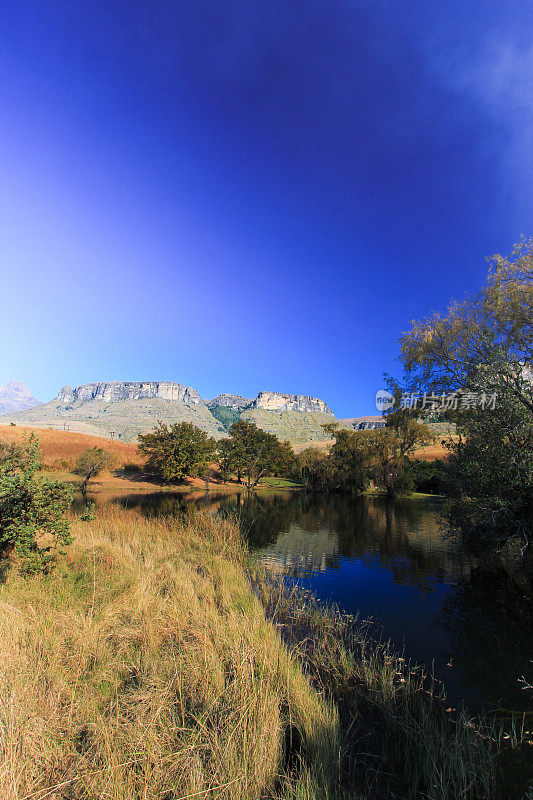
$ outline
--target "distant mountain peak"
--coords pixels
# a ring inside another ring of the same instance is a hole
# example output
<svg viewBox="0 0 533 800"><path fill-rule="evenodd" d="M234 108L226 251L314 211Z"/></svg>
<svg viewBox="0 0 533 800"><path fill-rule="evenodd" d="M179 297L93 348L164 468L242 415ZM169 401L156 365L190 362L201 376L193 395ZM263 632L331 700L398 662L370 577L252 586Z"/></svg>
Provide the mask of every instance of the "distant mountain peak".
<svg viewBox="0 0 533 800"><path fill-rule="evenodd" d="M40 405L40 402L33 397L29 389L24 383L13 380L9 380L6 386L0 386L0 414L12 413L28 409Z"/></svg>

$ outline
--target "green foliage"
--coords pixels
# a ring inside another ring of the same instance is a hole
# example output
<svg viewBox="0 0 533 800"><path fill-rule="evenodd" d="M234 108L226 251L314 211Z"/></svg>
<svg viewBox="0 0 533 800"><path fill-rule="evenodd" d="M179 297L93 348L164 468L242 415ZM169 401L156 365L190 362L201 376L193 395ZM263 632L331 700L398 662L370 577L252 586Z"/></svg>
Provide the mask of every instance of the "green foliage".
<svg viewBox="0 0 533 800"><path fill-rule="evenodd" d="M38 441L33 434L21 445L0 446L0 546L5 554L15 551L22 573L31 574L49 570L53 564L59 547L70 543L69 525L66 516L72 500L72 489L62 482L47 482L36 474L40 468Z"/></svg>
<svg viewBox="0 0 533 800"><path fill-rule="evenodd" d="M447 485L450 498L449 509L451 523L460 529L465 539L474 544L494 543L499 546L512 536L521 536L526 546L533 529L533 434L530 413L513 397L507 394L500 396L494 410L473 410L462 415L460 428L461 436L458 442L452 445L447 467Z"/></svg>
<svg viewBox="0 0 533 800"><path fill-rule="evenodd" d="M85 522L92 521L96 519L96 504L92 501L86 504L80 516L80 519Z"/></svg>
<svg viewBox="0 0 533 800"><path fill-rule="evenodd" d="M226 406L211 406L210 410L212 414L222 425L225 430L229 431L231 425L239 420L240 416L240 411Z"/></svg>
<svg viewBox="0 0 533 800"><path fill-rule="evenodd" d="M148 457L147 462L147 469L164 481L173 482L182 482L185 476L196 477L215 456L217 445L216 441L205 432L191 423L183 422L168 426L160 421L153 432L143 435L139 435L139 451Z"/></svg>
<svg viewBox="0 0 533 800"><path fill-rule="evenodd" d="M328 424L328 434L335 437L335 442L328 454L317 448L308 448L297 455L301 481L309 491L322 492L342 491L354 494L359 494L367 487L368 480L365 462L365 452L363 446L364 434L346 429L339 429L338 424Z"/></svg>
<svg viewBox="0 0 533 800"><path fill-rule="evenodd" d="M289 475L294 458L292 448L288 442L280 442L275 435L259 428L253 423L241 420L230 427L230 438L219 442L219 465L222 476L227 479L231 473L236 474L239 481L243 475L246 480L246 485L249 490L254 489L262 477L275 475L281 477Z"/></svg>
<svg viewBox="0 0 533 800"><path fill-rule="evenodd" d="M412 329L401 338L402 359L411 388L429 392L454 391L497 398L493 408L458 410L455 421L461 436L458 442L451 443L447 482L451 499L449 506L450 522L465 538L499 545L514 536L520 536L525 550L533 529L533 241L522 240L508 258L498 255L493 258L486 285L476 298L451 305L445 316L436 314L421 322L412 322Z"/></svg>
<svg viewBox="0 0 533 800"><path fill-rule="evenodd" d="M410 461L411 477L414 490L418 492L429 494L444 494L447 487L447 470L445 461L441 459L436 459L432 461L426 461L414 459Z"/></svg>
<svg viewBox="0 0 533 800"><path fill-rule="evenodd" d="M486 285L476 297L451 305L446 316L436 313L428 319L412 322L411 330L400 339L401 355L410 383L410 388L438 392L470 388L485 383L488 369L499 390L510 394L533 414L533 384L529 369L533 361L533 240L523 240L515 248L510 258L497 255L493 258Z"/></svg>
<svg viewBox="0 0 533 800"><path fill-rule="evenodd" d="M74 468L75 473L81 475L84 479L81 486L81 491L84 497L90 480L111 464L112 460L112 456L108 452L101 448L95 447L87 449L80 454L77 459Z"/></svg>
<svg viewBox="0 0 533 800"><path fill-rule="evenodd" d="M409 490L412 484L410 463L407 455L417 447L430 441L434 438L427 427L408 414L400 413L387 418L387 428L367 431L354 431L341 428L334 422L324 426L328 434L334 437L335 441L329 453L324 455L319 449L307 448L298 457L301 478L307 488L313 491L339 491L358 494L364 491L371 482L391 496Z"/></svg>
<svg viewBox="0 0 533 800"><path fill-rule="evenodd" d="M74 468L74 473L85 476L88 475L95 476L108 466L112 459L112 456L102 448L94 447L87 449L80 454L77 459Z"/></svg>

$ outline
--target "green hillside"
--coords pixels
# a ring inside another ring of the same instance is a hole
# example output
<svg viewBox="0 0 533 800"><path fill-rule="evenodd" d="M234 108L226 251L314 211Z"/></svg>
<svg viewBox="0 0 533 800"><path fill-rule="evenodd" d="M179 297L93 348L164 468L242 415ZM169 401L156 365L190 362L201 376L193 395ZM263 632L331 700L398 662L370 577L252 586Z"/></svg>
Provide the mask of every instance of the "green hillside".
<svg viewBox="0 0 533 800"><path fill-rule="evenodd" d="M325 440L332 437L323 430L322 425L336 421L333 416L316 412L286 411L266 411L262 409L248 409L241 414L241 419L253 422L260 428L268 432L273 433L281 440L287 440L292 443L298 443L312 441Z"/></svg>
<svg viewBox="0 0 533 800"><path fill-rule="evenodd" d="M159 398L152 398L142 400L128 400L112 403L93 401L70 409L59 403L56 399L32 409L0 417L0 424L14 423L35 427L63 429L67 426L67 430L107 437L113 436L128 442L136 441L138 434L150 431L160 421L167 423L191 422L219 439L226 434L223 427L204 404L190 406L180 401L169 401Z"/></svg>
<svg viewBox="0 0 533 800"><path fill-rule="evenodd" d="M214 406L210 406L210 412L221 424L225 430L229 430L229 429L233 423L239 420L241 415L238 409L234 409L227 406L216 405Z"/></svg>

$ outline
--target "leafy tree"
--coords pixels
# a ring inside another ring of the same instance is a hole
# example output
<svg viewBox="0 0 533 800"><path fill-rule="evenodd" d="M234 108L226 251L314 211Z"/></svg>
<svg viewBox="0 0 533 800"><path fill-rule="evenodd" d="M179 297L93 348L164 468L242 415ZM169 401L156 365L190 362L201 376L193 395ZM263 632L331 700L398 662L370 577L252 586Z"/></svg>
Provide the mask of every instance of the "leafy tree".
<svg viewBox="0 0 533 800"><path fill-rule="evenodd" d="M339 429L334 431L335 442L330 451L329 458L331 463L330 472L334 488L355 494L361 493L366 487L368 480L364 446L366 434L362 432L358 432L347 429Z"/></svg>
<svg viewBox="0 0 533 800"><path fill-rule="evenodd" d="M102 448L93 447L85 450L78 457L74 469L75 473L83 477L83 481L81 485L81 492L84 498L86 496L88 485L91 479L99 474L109 465L112 460L112 456Z"/></svg>
<svg viewBox="0 0 533 800"><path fill-rule="evenodd" d="M196 477L214 457L218 443L204 431L191 423L183 422L168 426L160 421L152 432L144 435L139 435L139 451L148 457L147 462L147 468L162 480L180 482L185 476Z"/></svg>
<svg viewBox="0 0 533 800"><path fill-rule="evenodd" d="M221 439L218 444L218 457L219 471L223 480L227 481L230 477L234 469L235 465L233 457L233 442L229 439Z"/></svg>
<svg viewBox="0 0 533 800"><path fill-rule="evenodd" d="M61 545L67 545L70 541L69 526L66 514L72 501L72 489L62 482L48 482L36 475L41 467L37 438L33 434L21 445L1 445L0 450L0 546L4 554L14 551L19 560L21 570L27 574L50 570Z"/></svg>
<svg viewBox="0 0 533 800"><path fill-rule="evenodd" d="M385 491L388 497L393 497L412 488L411 471L410 462L405 451L405 443L393 427L369 431L365 435L365 440L362 444L365 454L365 460L369 476L377 486ZM419 424L413 420L413 424ZM414 450L416 442L412 446Z"/></svg>
<svg viewBox="0 0 533 800"><path fill-rule="evenodd" d="M523 539L522 551L527 547L533 523L533 240L522 240L508 257L497 255L492 259L486 285L474 299L452 304L444 316L437 314L413 325L400 341L403 361L411 388L426 392L457 391L460 400L456 421L461 435L458 442L450 444L448 467L451 498L450 511L451 522L465 535L500 544L518 533Z"/></svg>
<svg viewBox="0 0 533 800"><path fill-rule="evenodd" d="M342 429L335 423L323 427L336 439L328 454L317 448L308 448L299 454L298 459L301 477L305 487L311 491L322 492L342 491L357 494L363 491L367 484L367 477L363 444L364 434L347 429Z"/></svg>
<svg viewBox="0 0 533 800"><path fill-rule="evenodd" d="M509 259L498 254L493 257L486 285L476 297L452 304L444 316L437 313L422 321L413 321L411 329L400 340L402 358L411 387L422 391L449 392L461 389L482 388L488 384L496 390L509 395L533 415L533 382L530 375L533 356L533 240L522 240L514 249Z"/></svg>
<svg viewBox="0 0 533 800"><path fill-rule="evenodd" d="M223 474L227 475L231 472L246 476L246 488L250 491L255 488L262 477L273 475L285 475L290 467L290 462L294 457L289 443L281 443L274 434L261 430L255 423L239 420L230 427L230 438L219 443L222 465L221 470Z"/></svg>
<svg viewBox="0 0 533 800"><path fill-rule="evenodd" d="M298 456L304 486L314 491L339 491L357 494L363 492L371 480L391 497L411 487L409 454L418 447L431 441L433 437L427 427L403 411L387 418L387 428L368 431L357 431L341 428L335 423L323 427L336 439L328 455L311 447Z"/></svg>

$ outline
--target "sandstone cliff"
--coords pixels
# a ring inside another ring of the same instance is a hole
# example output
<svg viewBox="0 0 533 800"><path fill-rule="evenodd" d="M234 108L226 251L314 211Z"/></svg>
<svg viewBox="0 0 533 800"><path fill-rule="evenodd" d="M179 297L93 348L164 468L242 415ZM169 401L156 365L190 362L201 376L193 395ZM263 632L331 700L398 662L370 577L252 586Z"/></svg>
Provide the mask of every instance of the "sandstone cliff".
<svg viewBox="0 0 533 800"><path fill-rule="evenodd" d="M155 398L171 401L179 401L188 405L203 404L204 402L196 390L177 383L165 381L123 382L116 381L112 382L100 382L88 384L77 387L73 390L67 386L62 389L58 396L59 402L69 406L92 401L100 401L108 403L113 403L131 400L141 400Z"/></svg>
<svg viewBox="0 0 533 800"><path fill-rule="evenodd" d="M37 407L11 407L8 414L0 417L0 424L14 423L34 427L51 427L102 436L110 436L128 441L136 441L138 434L152 430L159 420L166 423L191 422L217 438L226 435L232 423L241 418L254 422L260 427L292 442L320 440L325 437L322 424L336 420L330 408L319 398L266 391L261 391L255 400L231 394L222 394L206 403L195 389L181 384L166 381L96 382L72 388L65 386L53 400ZM13 385L11 392L22 392Z"/></svg>
<svg viewBox="0 0 533 800"><path fill-rule="evenodd" d="M262 409L268 411L294 411L326 414L334 416L332 412L324 401L311 396L285 394L271 391L260 391L256 399L250 405L250 409Z"/></svg>

